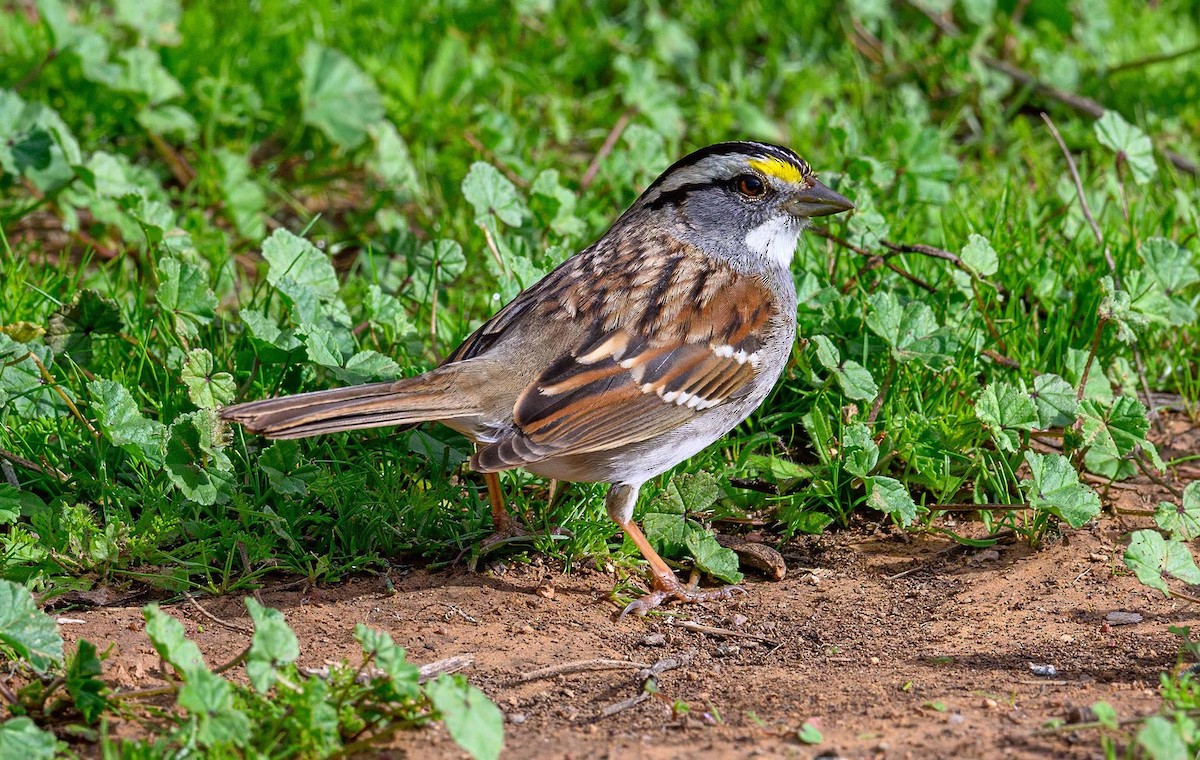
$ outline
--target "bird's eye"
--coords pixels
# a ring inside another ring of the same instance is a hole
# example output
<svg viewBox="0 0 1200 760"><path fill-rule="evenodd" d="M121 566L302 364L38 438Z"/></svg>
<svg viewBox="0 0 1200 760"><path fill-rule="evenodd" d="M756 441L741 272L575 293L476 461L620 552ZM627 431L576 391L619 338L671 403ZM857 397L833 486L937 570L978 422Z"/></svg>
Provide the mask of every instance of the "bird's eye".
<svg viewBox="0 0 1200 760"><path fill-rule="evenodd" d="M757 199L765 195L767 189L765 184L761 178L753 174L739 175L734 180L734 185L739 193L748 198Z"/></svg>

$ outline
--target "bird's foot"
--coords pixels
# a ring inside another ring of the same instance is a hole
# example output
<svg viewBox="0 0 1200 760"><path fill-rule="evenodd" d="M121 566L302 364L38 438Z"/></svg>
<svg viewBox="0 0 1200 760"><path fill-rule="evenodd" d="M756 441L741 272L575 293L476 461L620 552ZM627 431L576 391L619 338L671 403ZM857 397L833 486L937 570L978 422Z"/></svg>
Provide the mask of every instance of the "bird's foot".
<svg viewBox="0 0 1200 760"><path fill-rule="evenodd" d="M625 607L618 619L622 619L630 613L640 616L644 616L667 600L675 600L685 603L698 603L731 599L736 593L747 593L741 586L733 585L712 589L699 589L698 578L694 577L688 584L681 583L673 574L663 575L655 573L653 577L653 590Z"/></svg>

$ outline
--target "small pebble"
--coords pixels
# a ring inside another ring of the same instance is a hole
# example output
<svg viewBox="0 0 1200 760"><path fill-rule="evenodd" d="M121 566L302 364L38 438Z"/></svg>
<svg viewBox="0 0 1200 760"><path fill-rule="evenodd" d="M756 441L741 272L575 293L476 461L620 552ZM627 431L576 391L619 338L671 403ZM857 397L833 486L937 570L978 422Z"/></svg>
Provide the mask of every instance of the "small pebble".
<svg viewBox="0 0 1200 760"><path fill-rule="evenodd" d="M665 646L666 642L666 635L660 632L653 632L655 633L650 633L643 637L641 644L644 646L658 647Z"/></svg>
<svg viewBox="0 0 1200 760"><path fill-rule="evenodd" d="M986 549L976 553L972 556L970 561L976 564L986 562L995 561L1000 559L1000 553L994 549Z"/></svg>
<svg viewBox="0 0 1200 760"><path fill-rule="evenodd" d="M1120 611L1114 611L1107 614L1105 618L1106 622L1112 625L1129 625L1139 623L1143 620L1143 616L1139 613Z"/></svg>
<svg viewBox="0 0 1200 760"><path fill-rule="evenodd" d="M527 719L525 713L514 713L509 716L509 722L516 725L520 725L524 723Z"/></svg>
<svg viewBox="0 0 1200 760"><path fill-rule="evenodd" d="M996 709L998 705L995 699L986 698L982 700L981 706L985 709Z"/></svg>
<svg viewBox="0 0 1200 760"><path fill-rule="evenodd" d="M736 614L733 619L732 622L734 628L739 628L745 625L748 621L748 617L744 615L740 614Z"/></svg>
<svg viewBox="0 0 1200 760"><path fill-rule="evenodd" d="M1048 664L1037 664L1030 662L1028 665L1032 673L1037 676L1046 677L1051 677L1056 676L1058 672L1055 666Z"/></svg>
<svg viewBox="0 0 1200 760"><path fill-rule="evenodd" d="M717 647L715 654L719 657L728 657L735 656L740 653L740 648L738 645L730 644L725 644L723 643Z"/></svg>
<svg viewBox="0 0 1200 760"><path fill-rule="evenodd" d="M879 665L881 661L879 657L873 656L869 658L869 664L874 665Z"/></svg>

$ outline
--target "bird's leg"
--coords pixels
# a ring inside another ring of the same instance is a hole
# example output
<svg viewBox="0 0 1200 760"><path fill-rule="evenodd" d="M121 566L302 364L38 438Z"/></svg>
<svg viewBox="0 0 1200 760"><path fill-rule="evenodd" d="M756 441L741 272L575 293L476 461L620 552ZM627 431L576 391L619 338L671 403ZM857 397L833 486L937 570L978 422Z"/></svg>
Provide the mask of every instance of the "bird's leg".
<svg viewBox="0 0 1200 760"><path fill-rule="evenodd" d="M493 533L480 543L481 553L486 553L495 547L511 539L527 537L533 535L531 531L518 520L513 518L506 509L498 472L484 473L493 522ZM570 532L562 528L557 528L552 531L552 535L570 536Z"/></svg>
<svg viewBox="0 0 1200 760"><path fill-rule="evenodd" d="M609 514L632 541L649 564L652 584L652 592L627 605L621 614L621 618L632 612L641 616L670 599L691 603L728 599L735 593L745 591L740 586L729 586L708 590L700 590L695 582L687 584L680 582L674 572L654 549L632 518L633 508L637 500L638 487L626 485L612 485L606 497L606 505Z"/></svg>

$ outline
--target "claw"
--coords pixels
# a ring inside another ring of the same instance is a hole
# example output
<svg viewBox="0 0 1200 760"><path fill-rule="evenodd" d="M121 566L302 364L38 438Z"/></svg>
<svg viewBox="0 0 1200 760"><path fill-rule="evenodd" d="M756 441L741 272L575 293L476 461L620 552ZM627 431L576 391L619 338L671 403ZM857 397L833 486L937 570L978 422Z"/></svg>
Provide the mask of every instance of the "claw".
<svg viewBox="0 0 1200 760"><path fill-rule="evenodd" d="M699 603L729 599L736 593L747 593L744 587L733 585L707 590L701 590L694 584L684 584L676 580L661 578L656 575L653 581L654 590L627 605L617 618L619 622L632 612L641 618L670 598L685 603Z"/></svg>

